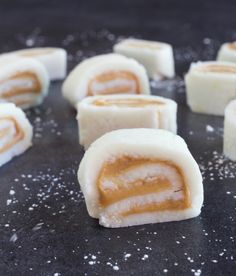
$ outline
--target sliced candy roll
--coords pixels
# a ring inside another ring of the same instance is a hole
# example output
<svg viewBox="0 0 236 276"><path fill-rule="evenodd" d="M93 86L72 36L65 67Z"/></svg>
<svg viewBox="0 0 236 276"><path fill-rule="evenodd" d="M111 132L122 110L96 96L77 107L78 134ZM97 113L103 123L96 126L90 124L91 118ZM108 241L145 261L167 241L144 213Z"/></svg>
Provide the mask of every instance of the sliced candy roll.
<svg viewBox="0 0 236 276"><path fill-rule="evenodd" d="M147 71L149 77L155 79L161 79L165 77L170 78L174 77L175 74L173 50L171 45L166 43L137 39L125 39L119 43L114 46L114 52L130 57L135 59L142 64L143 64Z"/></svg>
<svg viewBox="0 0 236 276"><path fill-rule="evenodd" d="M177 104L172 100L157 96L143 95L107 95L105 96L100 96L88 97L78 103L77 107L78 113L77 117L79 125L79 131L80 143L87 148L91 143L104 134L113 130L125 128L159 128L169 130L176 134L176 122Z"/></svg>
<svg viewBox="0 0 236 276"><path fill-rule="evenodd" d="M8 53L9 54L13 54L21 57L34 58L43 63L47 70L50 78L50 80L59 80L65 78L66 74L67 66L67 53L64 49L60 48L46 47L43 47L39 48L34 48L24 49Z"/></svg>
<svg viewBox="0 0 236 276"><path fill-rule="evenodd" d="M224 43L221 47L218 53L217 58L218 61L223 61L236 62L236 42L232 42L234 43Z"/></svg>
<svg viewBox="0 0 236 276"><path fill-rule="evenodd" d="M0 58L0 101L5 102L11 102L22 108L27 108L41 104L44 98L48 94L49 80L48 74L43 64L38 61L34 59L26 58L21 58L11 55Z"/></svg>
<svg viewBox="0 0 236 276"><path fill-rule="evenodd" d="M86 205L90 216L99 219L99 223L106 227L119 227L137 225L151 223L183 220L195 217L199 215L203 201L203 189L201 173L197 164L188 149L186 144L182 138L166 130L148 129L123 129L110 132L101 137L94 142L85 153L80 165L78 172L78 180L85 198Z"/></svg>
<svg viewBox="0 0 236 276"><path fill-rule="evenodd" d="M14 104L10 103L0 103L0 166L1 166L11 160L15 156L19 155L26 151L32 144L32 127L29 121L26 117L24 112L19 108L17 108Z"/></svg>
<svg viewBox="0 0 236 276"><path fill-rule="evenodd" d="M224 141L223 145L224 153L227 157L234 161L236 161L236 100L232 100L227 106L225 110L224 127Z"/></svg>
<svg viewBox="0 0 236 276"><path fill-rule="evenodd" d="M196 112L209 114L216 115L224 115L224 110L226 106L232 99L236 98L236 63L211 61L209 62L199 62L191 64L190 71L186 74L185 78L187 97L187 101L192 111Z"/></svg>
<svg viewBox="0 0 236 276"><path fill-rule="evenodd" d="M149 81L145 70L143 66L134 60L117 54L106 54L87 59L79 64L69 75L65 81L62 89L64 97L68 99L73 105L87 96L91 96L105 94L150 94Z"/></svg>

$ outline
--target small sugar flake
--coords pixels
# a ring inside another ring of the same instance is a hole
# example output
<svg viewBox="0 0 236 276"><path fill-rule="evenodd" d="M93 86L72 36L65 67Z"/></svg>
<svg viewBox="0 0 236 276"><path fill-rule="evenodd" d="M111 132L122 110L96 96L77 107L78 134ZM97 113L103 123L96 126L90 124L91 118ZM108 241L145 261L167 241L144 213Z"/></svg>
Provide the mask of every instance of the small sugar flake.
<svg viewBox="0 0 236 276"><path fill-rule="evenodd" d="M14 195L15 193L15 191L11 189L9 192L10 195Z"/></svg>
<svg viewBox="0 0 236 276"><path fill-rule="evenodd" d="M206 131L209 132L214 132L214 128L210 125L206 125Z"/></svg>
<svg viewBox="0 0 236 276"><path fill-rule="evenodd" d="M17 234L15 233L11 236L10 241L14 243L15 243L18 238Z"/></svg>
<svg viewBox="0 0 236 276"><path fill-rule="evenodd" d="M118 271L119 270L119 266L115 265L113 266L113 270Z"/></svg>

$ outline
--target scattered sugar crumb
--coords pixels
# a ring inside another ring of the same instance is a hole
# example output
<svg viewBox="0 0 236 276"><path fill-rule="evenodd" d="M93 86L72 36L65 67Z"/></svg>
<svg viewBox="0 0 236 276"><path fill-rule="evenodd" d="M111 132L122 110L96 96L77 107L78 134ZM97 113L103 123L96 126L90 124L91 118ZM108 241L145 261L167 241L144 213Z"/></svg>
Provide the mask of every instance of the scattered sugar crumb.
<svg viewBox="0 0 236 276"><path fill-rule="evenodd" d="M7 199L6 204L6 205L10 205L12 203L12 199Z"/></svg>
<svg viewBox="0 0 236 276"><path fill-rule="evenodd" d="M206 125L206 131L209 132L214 132L214 128L210 125Z"/></svg>
<svg viewBox="0 0 236 276"><path fill-rule="evenodd" d="M93 265L97 262L93 261L89 261L89 263L88 261L89 265Z"/></svg>
<svg viewBox="0 0 236 276"><path fill-rule="evenodd" d="M150 82L151 87L155 89L161 90L165 90L168 92L172 92L176 91L178 93L183 93L184 91L184 83L183 79L178 76L172 79L168 79L160 81L152 80Z"/></svg>
<svg viewBox="0 0 236 276"><path fill-rule="evenodd" d="M213 263L218 263L218 261L216 260L212 260Z"/></svg>
<svg viewBox="0 0 236 276"><path fill-rule="evenodd" d="M131 254L130 253L126 253L124 256L125 261L126 260L131 257Z"/></svg>
<svg viewBox="0 0 236 276"><path fill-rule="evenodd" d="M120 268L116 265L114 265L113 268L113 270L118 271L119 269Z"/></svg>
<svg viewBox="0 0 236 276"><path fill-rule="evenodd" d="M207 177L210 181L214 181L216 179L222 180L227 179L234 179L236 176L236 162L232 162L221 153L220 153L215 150L212 152L208 151L204 152L202 156L199 157L199 165L202 172L203 178Z"/></svg>
<svg viewBox="0 0 236 276"><path fill-rule="evenodd" d="M201 274L201 269L196 269L198 270L192 269L191 268L191 272L195 273L194 274L194 276L200 276Z"/></svg>
<svg viewBox="0 0 236 276"><path fill-rule="evenodd" d="M18 237L16 233L15 233L11 236L10 241L14 243L17 241Z"/></svg>
<svg viewBox="0 0 236 276"><path fill-rule="evenodd" d="M144 256L140 259L145 260L149 258L150 257L146 254L144 254Z"/></svg>
<svg viewBox="0 0 236 276"><path fill-rule="evenodd" d="M15 193L15 191L11 189L9 192L10 195L14 195Z"/></svg>

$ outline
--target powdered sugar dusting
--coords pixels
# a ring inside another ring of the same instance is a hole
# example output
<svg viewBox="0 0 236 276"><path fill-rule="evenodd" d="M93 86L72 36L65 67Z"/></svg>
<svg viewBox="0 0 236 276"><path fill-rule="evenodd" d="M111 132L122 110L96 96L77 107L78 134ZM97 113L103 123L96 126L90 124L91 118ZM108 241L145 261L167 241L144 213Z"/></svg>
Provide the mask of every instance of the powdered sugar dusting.
<svg viewBox="0 0 236 276"><path fill-rule="evenodd" d="M221 153L217 151L206 151L203 155L199 157L200 167L201 170L204 178L207 178L208 181L214 181L218 179L221 180L234 179L236 176L236 163L231 161Z"/></svg>
<svg viewBox="0 0 236 276"><path fill-rule="evenodd" d="M163 90L163 89L168 92L173 92L182 93L185 91L184 88L184 82L182 78L178 76L172 79L168 79L161 81L159 81L151 80L150 84L152 88L158 89L159 90Z"/></svg>
<svg viewBox="0 0 236 276"><path fill-rule="evenodd" d="M85 205L76 177L78 166L84 150L78 146L77 126L75 120L75 112L61 97L61 83L56 83L51 86L49 96L42 106L29 110L26 113L34 127L34 148L1 170L1 176L3 195L0 224L2 236L5 240L0 250L9 268L37 272L43 267L51 275L58 276L70 273L72 268L77 269L81 275L126 275L127 271L135 275L144 270L151 276L155 270L156 274L175 275L178 271L182 274L199 276L206 271L219 271L224 266L227 270L225 274L236 265L235 258L235 239L232 225L235 225L235 207L236 193L235 186L236 164L223 156L221 146L223 130L210 116L201 127L201 138L197 142L206 144L207 150L201 152L201 145L195 155L203 174L205 191L205 200L201 215L197 218L188 221L140 226L122 229L105 229L99 226L97 220L89 217ZM184 112L180 126L180 132L186 130L186 139L191 147L199 132L191 118L198 115L192 113L186 108L185 99L184 75L192 61L213 59L220 45L218 40L208 36L199 41L199 45L180 45L174 49L177 72L177 76L173 79L160 81L151 81L152 92L163 91L162 95L170 97L180 102L179 109ZM74 33L64 33L57 42L57 46L67 48L68 54L69 70L86 58L99 54L111 52L113 44L129 35L117 34L105 29L100 30L90 30ZM21 33L15 36L19 47L48 46L51 41L39 27L27 33ZM46 154L41 152L41 145L45 145ZM3 45L2 51L11 50ZM236 34L231 33L229 38L235 38ZM31 153L38 158L30 159ZM24 260L31 260L30 264Z"/></svg>

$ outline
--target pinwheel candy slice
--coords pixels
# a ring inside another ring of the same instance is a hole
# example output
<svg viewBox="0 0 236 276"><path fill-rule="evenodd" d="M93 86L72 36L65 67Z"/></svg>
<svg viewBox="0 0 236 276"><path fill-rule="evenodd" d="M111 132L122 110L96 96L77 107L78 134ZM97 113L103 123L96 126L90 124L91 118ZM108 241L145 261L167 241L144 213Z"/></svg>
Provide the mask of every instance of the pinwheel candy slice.
<svg viewBox="0 0 236 276"><path fill-rule="evenodd" d="M21 58L14 55L8 55L0 58L0 102L11 102L22 108L27 108L41 104L48 92L49 82L49 77L44 65L40 62L34 59L28 58Z"/></svg>
<svg viewBox="0 0 236 276"><path fill-rule="evenodd" d="M191 110L195 112L216 115L224 115L224 110L227 105L232 99L236 98L236 63L224 62L211 61L209 62L199 62L191 64L190 70L185 77L187 98L188 105L190 106Z"/></svg>
<svg viewBox="0 0 236 276"><path fill-rule="evenodd" d="M77 102L88 96L112 94L150 94L150 90L148 78L144 67L135 60L116 54L104 54L106 55L101 55L90 58L82 62L72 71L64 82L62 90L64 97L70 101L72 105L76 106Z"/></svg>
<svg viewBox="0 0 236 276"><path fill-rule="evenodd" d="M1 166L11 160L13 157L21 154L29 148L32 144L32 127L29 121L26 117L24 112L13 104L11 103L1 103L0 106L0 166Z"/></svg>
<svg viewBox="0 0 236 276"><path fill-rule="evenodd" d="M183 139L166 130L148 129L123 129L111 132L104 135L94 142L85 153L84 157L81 162L78 173L78 178L86 203L89 214L93 217L99 219L99 223L106 227L119 227L137 225L151 223L183 220L195 217L199 215L203 201L203 189L201 173L197 164L188 149L186 144Z"/></svg>
<svg viewBox="0 0 236 276"><path fill-rule="evenodd" d="M175 73L174 62L173 50L171 45L166 43L160 42L151 41L139 39L133 39L129 38L131 39L126 39L120 42L113 47L115 52L135 59L139 62L144 65L150 78L157 79L155 80L161 79L165 77L170 78L174 77Z"/></svg>
<svg viewBox="0 0 236 276"><path fill-rule="evenodd" d="M88 97L78 103L77 107L78 113L77 119L78 119L80 143L87 148L91 143L104 134L113 130L125 128L156 128L165 129L170 131L176 133L177 126L176 122L177 104L173 100L157 96L143 95L108 95L104 96L100 96Z"/></svg>

